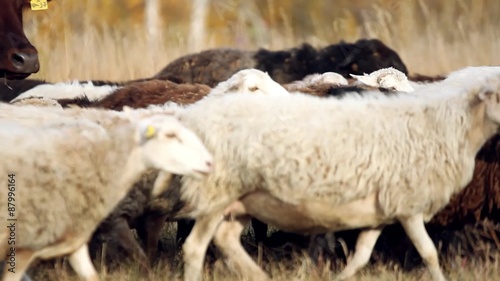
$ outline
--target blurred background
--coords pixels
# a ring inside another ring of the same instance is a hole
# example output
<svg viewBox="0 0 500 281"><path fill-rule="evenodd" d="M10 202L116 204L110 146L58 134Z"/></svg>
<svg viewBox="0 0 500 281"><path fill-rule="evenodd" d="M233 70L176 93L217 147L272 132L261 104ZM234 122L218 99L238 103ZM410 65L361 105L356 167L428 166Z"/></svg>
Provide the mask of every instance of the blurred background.
<svg viewBox="0 0 500 281"><path fill-rule="evenodd" d="M152 76L173 59L189 53L217 47L233 47L251 50L262 48L274 50L294 47L306 41L316 47L322 47L342 41L353 42L360 38L378 38L398 52L411 72L430 75L443 74L468 65L500 65L500 1L496 0L254 0L84 0L77 1L52 0L47 11L25 11L24 22L27 36L39 50L41 71L30 77L52 81L94 79L119 81Z"/></svg>

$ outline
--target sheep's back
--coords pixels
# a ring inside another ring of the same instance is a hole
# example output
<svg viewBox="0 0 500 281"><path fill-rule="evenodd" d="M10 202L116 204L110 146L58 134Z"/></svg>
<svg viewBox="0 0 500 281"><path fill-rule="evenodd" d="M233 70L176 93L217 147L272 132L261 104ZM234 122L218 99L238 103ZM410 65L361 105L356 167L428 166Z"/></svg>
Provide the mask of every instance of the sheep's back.
<svg viewBox="0 0 500 281"><path fill-rule="evenodd" d="M397 208L428 208L428 198L438 198L439 204L450 196L451 190L438 191L439 187L451 180L456 185L468 164L452 166L450 170L442 169L442 162L462 163L462 156L454 154L453 145L443 147L443 143L449 141L450 122L435 122L437 116L432 106L427 107L425 114L419 100L415 99L400 103L381 97L384 101L374 103L368 98L362 102L352 100L340 101L297 94L289 97L251 97L247 95L236 95L221 99L203 100L189 108L182 117L183 121L198 133L224 169L209 176L207 187L200 188L197 196L206 196L217 202L224 200L206 188L223 188L222 180L232 181L225 191L229 198L247 192L261 185L283 200L294 203L303 198L327 198L333 204L340 204L363 197L375 191L380 193L379 200L386 201L405 190L407 202L398 201L398 206L383 206L389 210L403 212ZM436 188L419 190L423 181ZM239 184L234 178L236 173L243 183ZM417 201L416 206L410 205L412 201ZM423 200L414 200L415 196ZM432 196L437 192L440 196Z"/></svg>
<svg viewBox="0 0 500 281"><path fill-rule="evenodd" d="M235 73L241 70L249 68L254 68L256 64L252 57L253 53L237 49L223 48L219 49L211 49L181 57L171 62L156 75L153 77L156 79L164 79L171 75L178 77L187 83L196 83L205 84L213 88L220 82L229 79Z"/></svg>
<svg viewBox="0 0 500 281"><path fill-rule="evenodd" d="M97 171L100 166L113 167L105 157L102 149L107 150L111 148L106 145L107 136L100 126L89 126L91 125L49 129L44 128L42 133L33 128L17 134L4 135L3 141L4 149L1 153L1 157L6 160L0 166L3 172L0 176L5 183L7 174L11 173L16 175L16 213L18 225L16 242L19 247L27 247L35 250L47 245L54 243L64 236L79 235L83 232L92 230L93 223L86 219L76 220L74 218L89 218L102 211L101 203L106 192L100 193L95 191L104 185L106 171ZM5 203L2 199L1 207L6 209Z"/></svg>

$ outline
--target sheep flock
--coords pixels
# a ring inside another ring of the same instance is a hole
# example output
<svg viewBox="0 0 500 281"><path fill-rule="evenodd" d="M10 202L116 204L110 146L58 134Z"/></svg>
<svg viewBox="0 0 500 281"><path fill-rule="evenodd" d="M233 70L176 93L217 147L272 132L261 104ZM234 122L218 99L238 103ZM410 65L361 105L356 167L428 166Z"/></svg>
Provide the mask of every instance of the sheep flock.
<svg viewBox="0 0 500 281"><path fill-rule="evenodd" d="M377 39L362 39L352 43L342 42L317 49L307 43L292 49L247 51L225 48L207 50L177 58L152 77L128 81L83 81L3 80L0 84L0 136L2 140L0 178L6 187L0 198L0 220L7 225L0 228L0 281L32 280L38 262L66 259L80 280L100 281L96 260L109 265L110 271L122 264L136 264L145 280L164 257L163 252L180 253L180 259L166 261L183 264L182 277L185 281L202 281L207 258L224 259L239 278L246 280L270 280L274 277L254 255L265 247L267 255L293 244L292 249L306 249L314 263L324 257L343 261L344 265L335 275L339 281L353 277L376 256L406 264L408 257L419 257L428 271L425 278L437 281L448 280L449 269L443 265L446 254L478 256L478 244L487 245L491 256L500 254L500 66L470 66L434 77L411 73L396 52ZM174 236L174 246L166 249L162 242L165 235ZM165 234L164 229L172 223L177 232Z"/></svg>

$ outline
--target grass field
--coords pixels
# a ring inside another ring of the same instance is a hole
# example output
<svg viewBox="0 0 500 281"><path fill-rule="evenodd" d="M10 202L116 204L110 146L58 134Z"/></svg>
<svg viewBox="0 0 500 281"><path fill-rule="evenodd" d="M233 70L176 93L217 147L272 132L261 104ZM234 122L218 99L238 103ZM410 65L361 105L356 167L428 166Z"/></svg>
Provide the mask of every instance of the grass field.
<svg viewBox="0 0 500 281"><path fill-rule="evenodd" d="M343 262L327 261L316 265L312 263L305 253L295 252L290 257L263 262L262 267L272 276L273 280L308 281L334 280L335 277L345 265ZM500 255L487 261L479 261L466 258L450 257L442 265L448 280L467 281L485 280L492 281L500 281ZM101 281L130 281L149 280L153 281L168 280L182 280L182 268L178 256L174 261L170 259L162 259L154 268L150 275L141 274L136 265L132 264L124 265L109 271L103 267L99 269ZM350 280L368 281L406 280L410 281L423 280L430 280L430 275L423 265L410 270L403 269L399 263L389 262L391 263L374 262L360 271ZM54 266L48 264L40 265L32 271L34 279L42 281L57 280L66 281L77 280L67 261L59 260ZM240 276L235 275L230 271L231 265L225 263L221 258L214 262L206 262L204 270L204 280L216 281L243 280Z"/></svg>
<svg viewBox="0 0 500 281"><path fill-rule="evenodd" d="M500 65L500 0L468 0L444 1L440 9L435 8L431 1L417 0L396 1L353 1L365 3L364 10L340 9L335 11L336 17L323 16L319 22L313 15L310 20L311 30L300 31L289 15L282 10L271 7L262 7L263 13L272 15L281 24L258 30L252 25L230 26L234 29L209 29L208 39L202 49L224 46L235 46L247 49L265 48L278 49L294 47L305 41L319 47L345 40L351 42L361 38L379 38L399 53L411 72L430 75L443 74L468 65ZM94 24L99 15L94 7L98 0L88 0L77 12L73 11L79 1L54 0L50 10L42 13L27 12L25 16L27 35L40 52L41 71L29 78L45 79L52 82L76 79L92 79L121 81L152 76L170 61L189 52L187 45L187 24L166 23L156 45L148 45L143 24L107 22L103 16L99 25ZM314 265L301 253L295 253L293 257L264 263L263 267L277 279L286 280L331 280L344 267L342 263ZM451 255L443 266L450 280L500 280L500 257L496 253L492 258L475 260ZM180 267L177 256L161 260L150 277L141 276L134 264L111 271L96 263L103 280L180 280ZM351 280L428 280L430 277L423 267L406 272L398 264L374 262ZM76 279L67 262L61 259L55 263L39 263L31 272L35 280L44 281L62 280L67 281ZM206 280L240 280L237 276L232 275L220 260L214 263L207 263L205 271Z"/></svg>
<svg viewBox="0 0 500 281"><path fill-rule="evenodd" d="M500 247L490 238L500 236L500 224L492 225L483 220L477 227L467 226L465 232L459 232L458 236L453 236L460 241L456 246L445 251L441 240L436 245L440 251L440 258L441 266L448 280L465 281L487 280L492 281L500 281ZM348 250L345 243L338 243L336 247L342 247L340 255L322 254L317 264L313 263L306 249L296 245L289 244L275 248L258 247L253 243L252 232L247 230L243 233L242 242L248 252L261 267L272 276L273 280L313 281L334 280L335 276L345 267L345 256L352 257L352 250ZM101 262L103 251L98 253L98 257L94 259L94 264L100 275L102 281L139 281L182 280L182 253L175 244L174 240L176 228L174 224L166 224L162 236L162 246L151 273L148 275L141 272L137 264L132 261L124 259L118 264L105 263ZM371 281L406 280L430 280L430 276L418 255L414 249L404 248L405 253L404 260L389 257L379 250L375 251L368 266L364 268L350 280ZM40 262L31 269L30 273L37 281L46 281L59 280L64 281L77 280L65 257L54 261ZM209 281L243 280L240 276L235 275L230 264L226 263L215 247L211 245L204 266L204 280ZM401 247L397 241L386 241L382 243ZM493 232L497 234L489 236ZM104 250L104 254L110 250Z"/></svg>

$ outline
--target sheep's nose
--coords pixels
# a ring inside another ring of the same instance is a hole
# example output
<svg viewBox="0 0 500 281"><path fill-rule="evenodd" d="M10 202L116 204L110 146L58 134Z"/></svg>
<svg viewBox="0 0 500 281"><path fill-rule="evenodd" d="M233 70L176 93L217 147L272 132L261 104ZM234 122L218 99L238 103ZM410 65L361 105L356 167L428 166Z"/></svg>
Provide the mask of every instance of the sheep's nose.
<svg viewBox="0 0 500 281"><path fill-rule="evenodd" d="M39 71L39 64L38 57L37 53L29 53L18 51L17 52L13 52L10 57L10 61L15 72L22 73L35 73Z"/></svg>

